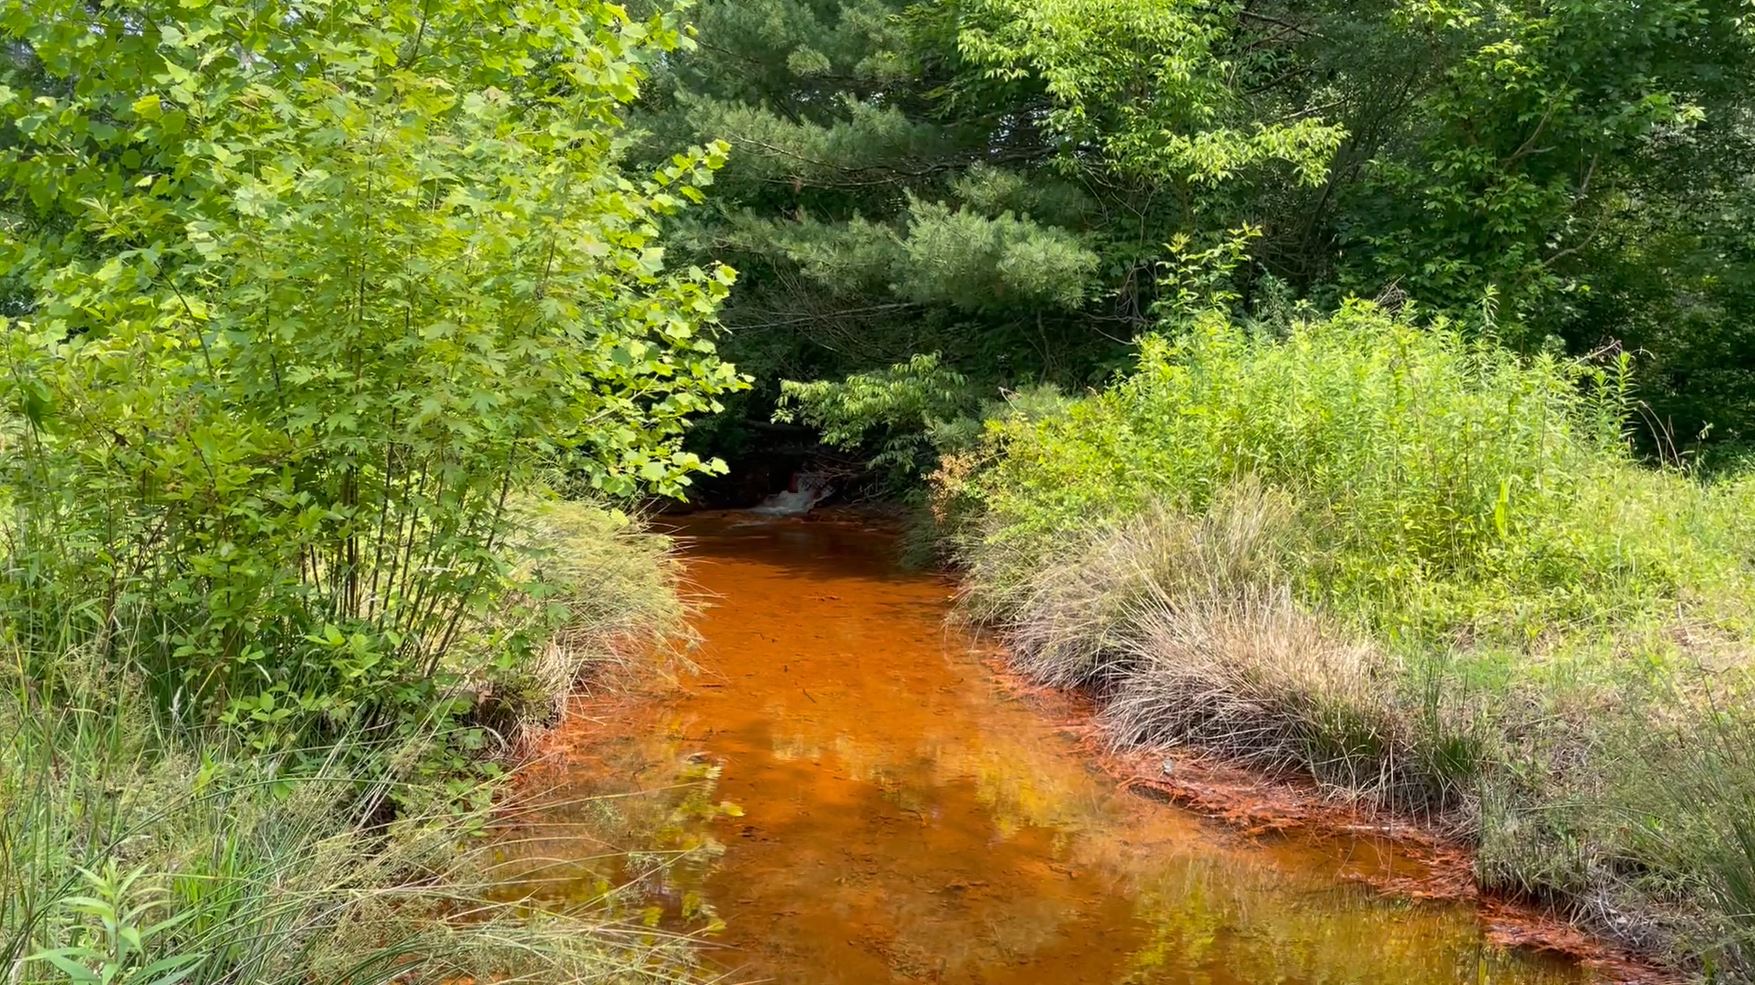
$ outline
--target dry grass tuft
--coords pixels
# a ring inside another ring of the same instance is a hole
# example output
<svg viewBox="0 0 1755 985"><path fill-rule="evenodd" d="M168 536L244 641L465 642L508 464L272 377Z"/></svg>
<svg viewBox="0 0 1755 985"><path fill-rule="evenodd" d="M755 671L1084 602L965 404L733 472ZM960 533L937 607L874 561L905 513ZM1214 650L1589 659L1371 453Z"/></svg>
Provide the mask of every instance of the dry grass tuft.
<svg viewBox="0 0 1755 985"><path fill-rule="evenodd" d="M1041 680L1063 686L1099 683L1129 673L1129 659L1140 652L1141 616L1187 600L1243 597L1279 582L1281 538L1292 522L1292 506L1284 496L1247 479L1222 493L1204 515L1193 519L1165 507L1153 508L1125 525L1104 528L1074 542L1000 600L984 600L1012 616L1000 625L1022 669Z"/></svg>
<svg viewBox="0 0 1755 985"><path fill-rule="evenodd" d="M1299 769L1362 791L1384 783L1378 764L1392 761L1408 730L1382 695L1382 654L1368 645L1347 639L1296 607L1287 593L1264 592L1242 597L1191 599L1156 607L1137 616L1129 672L1114 686L1100 719L1120 743L1196 743L1266 767Z"/></svg>
<svg viewBox="0 0 1755 985"><path fill-rule="evenodd" d="M520 531L512 546L524 559L520 577L533 587L520 601L524 612L508 614L508 621L540 628L542 637L525 659L477 684L480 718L509 740L559 720L568 699L582 684L607 679L609 669L623 669L667 643L687 639L686 608L676 593L681 561L670 538L652 532L625 514L585 501L537 500L521 505Z"/></svg>
<svg viewBox="0 0 1755 985"><path fill-rule="evenodd" d="M1297 604L1283 562L1296 512L1286 495L1246 478L1219 492L1204 513L1193 517L1159 505L1127 522L1086 536L1023 584L1007 607L1017 615L1001 626L1019 667L1038 680L1061 686L1094 686L1105 698L1100 720L1118 744L1194 744L1270 769L1297 771L1314 776L1344 796L1423 806L1456 800L1453 781L1424 757L1422 723L1397 701L1394 684L1404 671L1389 651Z"/></svg>

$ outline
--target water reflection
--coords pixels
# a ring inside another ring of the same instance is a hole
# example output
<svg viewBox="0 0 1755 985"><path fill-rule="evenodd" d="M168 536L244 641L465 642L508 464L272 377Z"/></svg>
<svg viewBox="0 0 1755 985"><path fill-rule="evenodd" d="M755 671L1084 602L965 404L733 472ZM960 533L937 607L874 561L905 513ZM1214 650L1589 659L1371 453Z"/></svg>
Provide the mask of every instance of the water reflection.
<svg viewBox="0 0 1755 985"><path fill-rule="evenodd" d="M944 627L948 583L895 571L884 539L848 524L710 517L689 520L693 578L719 601L701 619L700 673L640 705L624 728L580 732L566 788L576 794L667 788L683 769L720 765L716 795L739 805L743 816L717 815L673 789L652 798L673 847L713 844L713 864L673 869L655 894L672 902L700 896L725 923L716 962L738 976L812 985L901 982L1229 985L1268 983L1570 982L1587 980L1579 968L1488 947L1470 908L1383 900L1338 879L1348 846L1260 845L1182 811L1123 793L1088 768L1074 743L1038 710L999 687L965 638ZM600 891L612 878L583 863L569 877L576 891Z"/></svg>

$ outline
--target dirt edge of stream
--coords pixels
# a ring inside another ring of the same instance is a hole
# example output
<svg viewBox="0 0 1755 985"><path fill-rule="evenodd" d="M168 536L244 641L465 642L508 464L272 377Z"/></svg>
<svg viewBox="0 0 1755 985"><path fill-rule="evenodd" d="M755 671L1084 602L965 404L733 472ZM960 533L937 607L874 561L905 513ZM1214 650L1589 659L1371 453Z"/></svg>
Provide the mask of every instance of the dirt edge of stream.
<svg viewBox="0 0 1755 985"><path fill-rule="evenodd" d="M1077 742L1089 762L1125 790L1190 810L1227 826L1244 837L1290 836L1314 844L1337 840L1366 841L1392 853L1401 866L1362 866L1343 870L1338 876L1381 894L1405 899L1461 902L1475 906L1487 938L1496 945L1552 953L1592 969L1610 981L1630 985L1681 985L1693 979L1686 973L1664 967L1535 903L1481 890L1474 877L1474 849L1437 825L1374 806L1335 800L1306 777L1273 775L1191 746L1116 750L1096 723L1096 700L1088 693L1033 682L1013 667L1003 649L997 647L982 660L1003 689L1031 704Z"/></svg>

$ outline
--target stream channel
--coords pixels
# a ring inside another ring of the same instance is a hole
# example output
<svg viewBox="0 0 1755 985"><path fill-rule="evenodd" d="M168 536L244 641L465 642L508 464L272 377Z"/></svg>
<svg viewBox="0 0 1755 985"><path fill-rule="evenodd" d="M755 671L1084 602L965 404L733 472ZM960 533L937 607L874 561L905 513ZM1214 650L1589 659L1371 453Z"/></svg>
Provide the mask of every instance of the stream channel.
<svg viewBox="0 0 1755 985"><path fill-rule="evenodd" d="M669 912L724 924L707 939L707 961L726 982L774 981L794 985L881 985L891 983L1261 985L1587 982L1594 973L1550 955L1496 947L1474 904L1390 898L1360 883L1359 869L1395 865L1393 854L1354 839L1287 833L1251 834L1118 786L1056 715L995 670L994 648L947 623L954 585L942 576L904 571L895 563L895 538L855 522L702 513L675 521L693 589L707 603L695 619L694 669L622 700L611 714L578 709L553 737L557 795L574 800L646 791L667 807L687 844L711 843L649 889ZM687 817L676 780L691 763L718 774L711 796L738 809Z"/></svg>

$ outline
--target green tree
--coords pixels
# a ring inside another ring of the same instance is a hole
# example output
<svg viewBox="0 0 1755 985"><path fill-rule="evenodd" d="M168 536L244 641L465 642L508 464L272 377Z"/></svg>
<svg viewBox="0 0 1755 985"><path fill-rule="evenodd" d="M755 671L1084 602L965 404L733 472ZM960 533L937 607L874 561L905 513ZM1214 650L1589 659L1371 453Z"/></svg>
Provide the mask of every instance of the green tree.
<svg viewBox="0 0 1755 985"><path fill-rule="evenodd" d="M1468 307L1492 288L1498 296L1502 321L1524 326L1535 338L1562 325L1592 281L1589 251L1609 212L1706 114L1708 104L1721 103L1726 71L1745 71L1729 48L1737 42L1734 5L1698 0L1652 4L1623 0L1569 0L1559 3L1490 3L1471 0L1397 4L1385 13L1386 42L1403 51L1401 70L1416 73L1418 93L1350 202L1349 237L1370 261L1353 269L1349 279L1359 287L1394 280L1408 293L1431 304Z"/></svg>
<svg viewBox="0 0 1755 985"><path fill-rule="evenodd" d="M1358 3L969 0L932 4L882 0L707 0L697 15L702 48L666 64L654 81L656 113L643 121L654 134L724 137L738 147L717 209L685 219L684 238L699 255L729 258L748 274L726 309L736 351L766 379L839 380L934 353L979 391L1037 380L1084 386L1125 365L1130 342L1158 319L1217 301L1269 322L1300 298L1331 306L1349 295L1413 300L1525 349L1560 342L1579 355L1618 343L1641 352L1643 394L1677 437L1755 433L1750 406L1748 251L1739 234L1751 184L1746 94L1755 82L1755 54L1743 5L1733 0L1563 0L1368 0ZM778 393L770 384L741 413L764 417ZM1182 260L1205 256L1227 261L1190 279ZM1230 256L1241 232L1250 248Z"/></svg>
<svg viewBox="0 0 1755 985"><path fill-rule="evenodd" d="M1640 392L1653 409L1640 433L1671 431L1676 442L1692 439L1711 423L1718 439L1750 433L1755 366L1748 336L1750 252L1742 237L1751 182L1747 93L1755 82L1755 54L1743 5L1729 0L1512 2L1386 0L1332 5L1285 5L1275 14L1303 36L1291 59L1308 99L1326 105L1348 134L1325 183L1287 196L1256 253L1260 269L1328 302L1345 293L1408 298L1448 312L1529 350L1559 340L1579 356L1619 345L1638 354Z"/></svg>
<svg viewBox="0 0 1755 985"><path fill-rule="evenodd" d="M696 473L720 467L679 448L684 424L742 383L711 342L714 313L733 278L729 268L667 266L657 224L701 195L726 148L711 142L636 174L623 170L621 115L655 58L684 42L669 14L638 21L599 0L128 2L9 0L0 18L13 60L0 100L0 205L6 219L0 261L14 280L22 314L5 325L9 505L17 512L6 589L110 649L132 639L166 691L259 724L349 717L391 702L415 714L468 664L508 652L493 613L511 586L505 542L511 497L556 474L603 494L676 493ZM64 625L16 628L51 635Z"/></svg>
<svg viewBox="0 0 1755 985"><path fill-rule="evenodd" d="M1132 338L1152 321L1165 245L1179 232L1204 247L1255 220L1260 190L1320 180L1341 133L1307 108L1285 103L1272 53L1284 45L1231 5L1149 2L966 0L935 5L882 0L707 0L695 14L701 47L666 64L643 123L659 140L724 138L736 148L710 210L682 220L678 233L702 256L725 257L745 274L724 315L738 360L765 379L836 380L859 374L860 386L909 374L884 370L929 352L982 396L1002 385L1047 381L1084 386L1125 363ZM772 384L753 395L747 416L765 417L779 393Z"/></svg>

